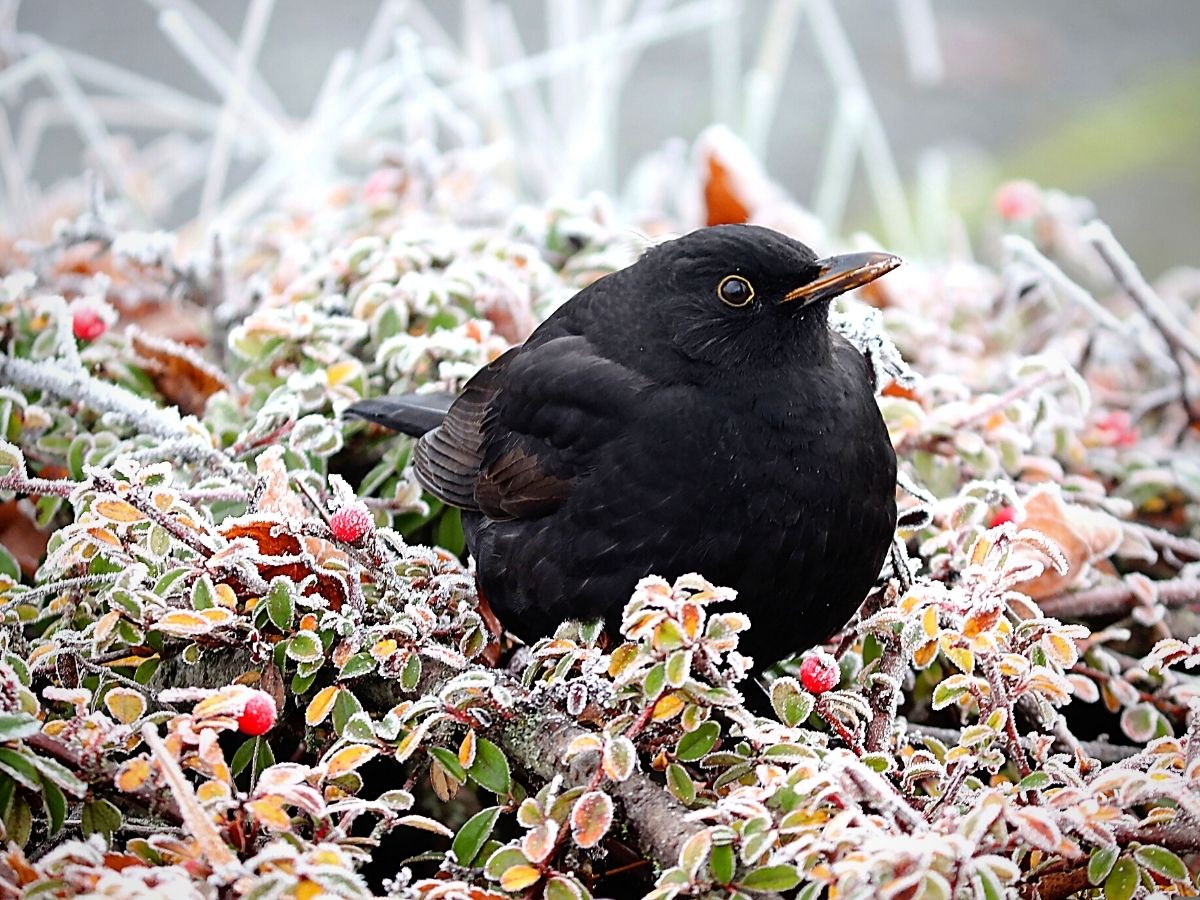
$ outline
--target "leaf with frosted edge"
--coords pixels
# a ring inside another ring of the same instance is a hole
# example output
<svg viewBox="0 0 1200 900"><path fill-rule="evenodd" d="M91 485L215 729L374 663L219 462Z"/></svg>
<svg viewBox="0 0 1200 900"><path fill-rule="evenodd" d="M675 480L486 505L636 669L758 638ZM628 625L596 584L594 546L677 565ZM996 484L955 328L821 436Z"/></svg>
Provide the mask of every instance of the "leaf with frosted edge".
<svg viewBox="0 0 1200 900"><path fill-rule="evenodd" d="M355 770L377 756L379 751L374 747L363 744L352 744L335 752L324 762L327 778L335 778L344 773Z"/></svg>
<svg viewBox="0 0 1200 900"><path fill-rule="evenodd" d="M684 734L676 745L675 754L676 758L685 762L691 762L699 760L707 754L715 744L720 734L721 729L718 723L710 720L703 723L694 731Z"/></svg>
<svg viewBox="0 0 1200 900"><path fill-rule="evenodd" d="M286 655L297 662L308 663L324 659L324 651L320 639L313 631L300 631L287 641Z"/></svg>
<svg viewBox="0 0 1200 900"><path fill-rule="evenodd" d="M1104 881L1103 889L1105 900L1130 900L1136 891L1139 883L1138 865L1133 860L1127 857L1123 857L1117 861Z"/></svg>
<svg viewBox="0 0 1200 900"><path fill-rule="evenodd" d="M814 696L803 689L794 677L786 676L775 679L772 683L770 690L770 701L776 714L782 722L790 727L795 727L807 720L815 704Z"/></svg>
<svg viewBox="0 0 1200 900"><path fill-rule="evenodd" d="M1135 860L1142 867L1174 882L1186 882L1190 876L1186 865L1181 858L1168 849L1153 845L1144 845L1135 850L1133 854Z"/></svg>
<svg viewBox="0 0 1200 900"><path fill-rule="evenodd" d="M544 900L583 900L590 896L582 886L571 877L563 875L556 875L547 882L544 892Z"/></svg>
<svg viewBox="0 0 1200 900"><path fill-rule="evenodd" d="M10 714L0 715L0 742L16 741L31 736L40 730L41 724L37 718L26 713Z"/></svg>
<svg viewBox="0 0 1200 900"><path fill-rule="evenodd" d="M667 768L665 774L668 789L675 798L686 805L690 805L695 801L697 793L696 785L684 767L676 763L670 763Z"/></svg>
<svg viewBox="0 0 1200 900"><path fill-rule="evenodd" d="M1160 714L1152 704L1142 702L1126 708L1121 714L1120 723L1122 730L1130 739L1140 743L1145 743L1151 740L1157 732Z"/></svg>
<svg viewBox="0 0 1200 900"><path fill-rule="evenodd" d="M572 809L570 818L572 833L575 843L582 848L589 848L599 843L611 826L613 817L613 800L606 794L599 791L589 791L581 796Z"/></svg>
<svg viewBox="0 0 1200 900"><path fill-rule="evenodd" d="M793 889L800 881L800 874L793 865L774 865L760 868L754 870L741 880L739 885L742 889L753 892L773 892Z"/></svg>
<svg viewBox="0 0 1200 900"><path fill-rule="evenodd" d="M145 698L141 693L128 688L114 687L105 693L104 700L105 705L111 715L121 724L128 725L136 721L145 713L147 705Z"/></svg>
<svg viewBox="0 0 1200 900"><path fill-rule="evenodd" d="M622 735L606 739L602 753L602 766L607 777L616 782L622 782L628 779L635 769L637 761L637 754L632 741Z"/></svg>
<svg viewBox="0 0 1200 900"><path fill-rule="evenodd" d="M541 878L540 870L530 865L515 865L504 871L500 878L501 887L505 890L511 892L520 891L533 885Z"/></svg>
<svg viewBox="0 0 1200 900"><path fill-rule="evenodd" d="M488 859L484 865L484 876L491 880L499 880L505 871L514 866L521 865L528 865L528 861L519 848L511 846L506 846L495 851Z"/></svg>

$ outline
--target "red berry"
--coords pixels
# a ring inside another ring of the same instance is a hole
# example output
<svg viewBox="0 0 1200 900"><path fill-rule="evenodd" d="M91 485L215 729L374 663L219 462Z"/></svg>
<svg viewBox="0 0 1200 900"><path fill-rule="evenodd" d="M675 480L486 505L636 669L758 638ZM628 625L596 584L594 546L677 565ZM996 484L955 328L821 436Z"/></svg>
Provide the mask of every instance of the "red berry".
<svg viewBox="0 0 1200 900"><path fill-rule="evenodd" d="M1109 413L1097 420L1095 426L1108 446L1124 447L1136 445L1140 438L1140 432L1138 428L1132 425L1131 415L1125 410L1117 410Z"/></svg>
<svg viewBox="0 0 1200 900"><path fill-rule="evenodd" d="M823 693L837 686L840 680L840 671L837 661L828 652L817 650L803 659L800 670L800 680L805 689L814 694Z"/></svg>
<svg viewBox="0 0 1200 900"><path fill-rule="evenodd" d="M107 329L107 325L97 311L82 306L73 313L72 327L74 336L79 340L90 341L100 337Z"/></svg>
<svg viewBox="0 0 1200 900"><path fill-rule="evenodd" d="M1016 517L1016 512L1014 508L1010 506L1003 506L992 517L989 523L989 528L995 528L1007 522L1015 521Z"/></svg>
<svg viewBox="0 0 1200 900"><path fill-rule="evenodd" d="M276 720L277 712L274 699L267 693L256 690L246 702L242 712L237 721L239 730L247 735L256 736L264 734L272 728Z"/></svg>
<svg viewBox="0 0 1200 900"><path fill-rule="evenodd" d="M355 542L372 529L374 522L370 512L360 500L342 507L333 513L330 519L330 527L333 534L337 539L350 543Z"/></svg>

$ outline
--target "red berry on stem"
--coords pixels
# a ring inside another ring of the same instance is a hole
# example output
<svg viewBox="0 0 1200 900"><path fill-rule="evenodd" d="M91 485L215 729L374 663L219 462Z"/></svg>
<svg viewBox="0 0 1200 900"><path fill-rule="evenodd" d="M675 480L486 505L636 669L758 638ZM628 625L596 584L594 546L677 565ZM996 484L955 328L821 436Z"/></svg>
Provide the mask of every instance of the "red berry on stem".
<svg viewBox="0 0 1200 900"><path fill-rule="evenodd" d="M253 736L258 736L266 733L272 728L276 720L277 712L274 699L267 693L256 690L246 702L242 712L238 719L238 727L241 732Z"/></svg>
<svg viewBox="0 0 1200 900"><path fill-rule="evenodd" d="M1010 506L1003 506L992 517L989 523L989 528L995 528L1004 523L1015 521L1016 517L1016 512L1014 508Z"/></svg>
<svg viewBox="0 0 1200 900"><path fill-rule="evenodd" d="M800 679L803 687L811 693L818 694L823 693L837 686L840 680L840 670L837 662L832 655L824 651L818 650L805 657L800 667Z"/></svg>
<svg viewBox="0 0 1200 900"><path fill-rule="evenodd" d="M107 329L107 325L98 312L92 309L84 307L74 311L72 319L72 328L74 336L79 340L90 341L100 337Z"/></svg>
<svg viewBox="0 0 1200 900"><path fill-rule="evenodd" d="M370 512L360 500L342 507L333 513L330 519L330 528L333 534L337 539L350 543L355 542L372 529L374 522Z"/></svg>

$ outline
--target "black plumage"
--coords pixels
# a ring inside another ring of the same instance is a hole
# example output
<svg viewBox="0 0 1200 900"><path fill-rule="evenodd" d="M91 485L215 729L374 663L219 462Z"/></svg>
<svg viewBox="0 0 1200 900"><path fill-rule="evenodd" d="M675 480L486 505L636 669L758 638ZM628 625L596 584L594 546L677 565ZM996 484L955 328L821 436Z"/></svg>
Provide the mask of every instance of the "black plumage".
<svg viewBox="0 0 1200 900"><path fill-rule="evenodd" d="M414 455L415 473L428 492L463 511L463 524L483 595L507 628L526 640L552 633L563 619L603 616L612 627L638 579L651 573L670 578L692 571L739 591L737 603L754 626L741 642L760 667L813 645L841 627L853 614L880 572L895 526L895 455L875 401L868 363L854 347L827 327L828 300L893 268L900 260L879 252L820 259L803 243L755 226L717 226L656 246L633 265L594 282L555 312L527 339L476 374L446 411L447 399L416 395L366 400L348 412L420 437Z"/></svg>

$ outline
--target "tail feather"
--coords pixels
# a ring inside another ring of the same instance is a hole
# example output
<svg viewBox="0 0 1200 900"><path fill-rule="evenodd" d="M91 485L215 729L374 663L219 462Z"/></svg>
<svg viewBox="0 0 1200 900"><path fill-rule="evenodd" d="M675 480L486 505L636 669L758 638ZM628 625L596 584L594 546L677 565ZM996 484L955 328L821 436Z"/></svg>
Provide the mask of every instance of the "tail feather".
<svg viewBox="0 0 1200 900"><path fill-rule="evenodd" d="M449 394L408 394L362 400L353 404L345 410L345 415L365 419L384 426L392 430L415 437L419 437L439 426L444 418L455 397Z"/></svg>

